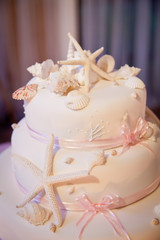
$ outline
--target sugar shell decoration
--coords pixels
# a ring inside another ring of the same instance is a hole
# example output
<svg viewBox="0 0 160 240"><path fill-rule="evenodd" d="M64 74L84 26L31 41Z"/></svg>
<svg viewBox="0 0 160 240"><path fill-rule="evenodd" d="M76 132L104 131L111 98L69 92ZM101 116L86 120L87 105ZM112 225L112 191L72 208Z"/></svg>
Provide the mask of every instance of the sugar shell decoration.
<svg viewBox="0 0 160 240"><path fill-rule="evenodd" d="M31 202L29 203L23 208L17 212L17 216L18 214L21 218L22 217L32 224L36 226L38 225L42 225L47 221L48 221L51 215L51 211L48 211L50 210L44 208L37 203L35 202Z"/></svg>
<svg viewBox="0 0 160 240"><path fill-rule="evenodd" d="M109 74L110 77L114 78L114 80L122 79L123 80L130 78L130 77L138 75L141 70L140 68L131 67L126 64L119 69L110 73Z"/></svg>
<svg viewBox="0 0 160 240"><path fill-rule="evenodd" d="M51 230L49 231L56 232L56 228L57 229L55 224L53 223L51 223L49 229Z"/></svg>
<svg viewBox="0 0 160 240"><path fill-rule="evenodd" d="M95 157L89 162L88 163L88 171L91 172L91 171L95 166L99 166L105 164L106 163L106 159L105 156L104 151L98 151L96 152L95 153Z"/></svg>
<svg viewBox="0 0 160 240"><path fill-rule="evenodd" d="M34 77L38 77L42 79L47 79L52 71L53 72L54 72L59 70L58 65L55 65L51 59L46 59L48 60L41 62L43 63L36 63L36 64L29 67L27 69Z"/></svg>
<svg viewBox="0 0 160 240"><path fill-rule="evenodd" d="M75 191L75 186L74 185L70 185L67 190L68 192L68 194L73 194Z"/></svg>
<svg viewBox="0 0 160 240"><path fill-rule="evenodd" d="M132 98L134 99L138 99L139 96L136 92L132 92L131 95Z"/></svg>
<svg viewBox="0 0 160 240"><path fill-rule="evenodd" d="M125 82L125 86L126 86L133 89L144 89L145 88L145 84L141 81L143 80L141 80L137 77L133 76L131 77Z"/></svg>
<svg viewBox="0 0 160 240"><path fill-rule="evenodd" d="M156 226L160 224L160 220L158 218L154 218L152 221L152 225L155 225Z"/></svg>
<svg viewBox="0 0 160 240"><path fill-rule="evenodd" d="M49 87L51 91L51 92L55 92L56 94L63 95L68 91L71 89L74 89L79 87L79 85L78 83L73 77L66 67L61 67L61 70L50 74L50 82Z"/></svg>
<svg viewBox="0 0 160 240"><path fill-rule="evenodd" d="M108 73L112 72L115 66L115 62L114 58L110 55L103 55L97 62L97 66L99 67L104 71Z"/></svg>
<svg viewBox="0 0 160 240"><path fill-rule="evenodd" d="M66 106L71 109L74 110L80 110L84 108L88 105L90 100L88 95L85 94L77 90L72 90L74 91L69 92L67 96Z"/></svg>
<svg viewBox="0 0 160 240"><path fill-rule="evenodd" d="M37 93L38 84L29 84L29 85L22 87L17 90L12 94L12 98L18 100L23 100L32 99Z"/></svg>
<svg viewBox="0 0 160 240"><path fill-rule="evenodd" d="M69 157L65 159L65 163L68 164L72 164L74 162L74 158L70 157Z"/></svg>
<svg viewBox="0 0 160 240"><path fill-rule="evenodd" d="M153 128L150 126L150 123L146 133L143 137L145 139L151 138L154 132Z"/></svg>

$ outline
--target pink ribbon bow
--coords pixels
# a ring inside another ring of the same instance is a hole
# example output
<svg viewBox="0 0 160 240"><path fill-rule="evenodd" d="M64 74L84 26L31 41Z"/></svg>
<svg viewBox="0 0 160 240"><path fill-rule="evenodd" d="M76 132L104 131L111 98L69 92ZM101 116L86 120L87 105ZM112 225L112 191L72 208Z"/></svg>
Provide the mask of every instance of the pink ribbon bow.
<svg viewBox="0 0 160 240"><path fill-rule="evenodd" d="M79 235L79 239L81 239L82 234L84 230L88 224L96 214L101 213L105 218L112 226L118 235L122 237L123 240L130 240L130 238L128 235L128 234L119 220L117 216L113 213L112 209L118 208L122 205L124 205L123 203L123 199L122 199L117 195L106 195L98 204L94 203L93 204L89 198L88 198L86 194L83 194L83 195L76 199L81 205L84 209L85 210L84 213L80 219L77 223L78 226L87 216L89 217L87 218L82 227Z"/></svg>
<svg viewBox="0 0 160 240"><path fill-rule="evenodd" d="M138 143L139 143L147 148L152 151L147 144L141 142L141 140L147 132L149 126L148 122L144 120L144 119L140 117L138 120L134 131L132 133L131 131L128 125L129 124L124 123L121 128L121 135L123 138L123 153L129 146L130 145L134 145Z"/></svg>

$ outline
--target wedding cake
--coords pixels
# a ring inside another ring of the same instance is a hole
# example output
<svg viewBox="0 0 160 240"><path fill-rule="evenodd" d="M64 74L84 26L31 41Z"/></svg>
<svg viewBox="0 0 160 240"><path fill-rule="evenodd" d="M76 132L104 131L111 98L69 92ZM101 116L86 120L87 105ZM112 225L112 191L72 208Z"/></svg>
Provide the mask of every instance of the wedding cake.
<svg viewBox="0 0 160 240"><path fill-rule="evenodd" d="M26 86L20 88L13 93L13 99L24 100L24 109L25 117L18 123L12 125L13 129L11 148L11 159L17 186L21 194L15 207L17 220L34 228L33 239L41 239L35 237L40 227L45 228L45 240L51 239L58 240L107 240L119 239L130 240L160 240L160 191L159 187L160 179L160 122L146 106L146 90L145 85L137 76L141 69L124 65L119 70L114 70L115 64L114 58L109 55L101 55L103 47L92 53L83 49L70 33L67 59L54 64L52 60L47 60L42 63L37 63L27 69L33 76Z"/></svg>

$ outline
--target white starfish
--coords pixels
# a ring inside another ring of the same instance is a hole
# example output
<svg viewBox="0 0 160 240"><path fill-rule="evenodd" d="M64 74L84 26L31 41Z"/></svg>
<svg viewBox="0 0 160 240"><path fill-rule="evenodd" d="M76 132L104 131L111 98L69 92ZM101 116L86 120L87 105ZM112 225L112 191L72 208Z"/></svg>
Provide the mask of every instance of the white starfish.
<svg viewBox="0 0 160 240"><path fill-rule="evenodd" d="M55 189L53 185L57 184L58 183L66 183L66 182L85 177L88 175L88 171L81 171L70 173L56 175L52 175L53 163L53 152L54 140L54 136L52 135L48 145L47 154L43 172L42 176L39 183L32 192L29 192L26 196L22 203L21 203L16 207L23 207L35 197L44 189L46 193L46 196L49 203L50 208L52 211L55 218L55 225L59 228L62 224L62 219L58 203L56 199L56 194Z"/></svg>
<svg viewBox="0 0 160 240"><path fill-rule="evenodd" d="M95 61L97 57L101 54L104 49L103 47L102 47L94 52L92 53L91 53L88 51L84 51L79 44L73 37L70 33L68 35L70 39L73 43L76 49L79 53L81 57L80 59L69 60L63 61L58 61L58 64L65 65L82 65L84 66L85 76L85 84L87 92L89 91L89 86L90 84L89 79L89 75L91 70L98 74L99 76L103 78L111 81L114 80L109 74L105 72L100 68L97 66Z"/></svg>

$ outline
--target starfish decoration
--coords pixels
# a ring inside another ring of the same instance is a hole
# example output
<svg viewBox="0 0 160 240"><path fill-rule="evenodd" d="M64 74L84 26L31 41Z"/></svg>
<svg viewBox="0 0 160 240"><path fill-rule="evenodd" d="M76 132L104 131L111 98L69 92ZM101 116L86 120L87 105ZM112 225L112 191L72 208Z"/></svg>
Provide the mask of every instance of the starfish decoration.
<svg viewBox="0 0 160 240"><path fill-rule="evenodd" d="M74 46L80 55L80 59L76 59L63 61L58 61L58 64L65 65L82 65L84 66L85 78L85 84L86 90L88 93L90 84L89 79L89 75L91 70L98 74L101 77L107 80L113 81L114 79L114 78L97 66L95 61L97 57L101 54L104 49L103 47L102 47L94 52L92 53L91 53L88 51L84 51L79 44L73 37L69 32L68 35Z"/></svg>
<svg viewBox="0 0 160 240"><path fill-rule="evenodd" d="M22 203L21 203L16 207L23 207L40 193L43 189L45 190L47 199L49 203L50 208L55 218L55 223L56 227L60 227L62 224L62 218L59 207L56 197L56 193L55 190L54 185L58 183L64 183L69 182L73 180L83 178L87 176L88 176L88 171L81 171L70 173L56 175L52 175L53 157L53 156L54 136L52 135L50 140L48 144L47 154L43 172L42 176L39 183L38 184L33 191L28 193Z"/></svg>

